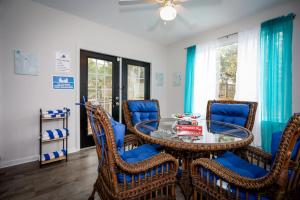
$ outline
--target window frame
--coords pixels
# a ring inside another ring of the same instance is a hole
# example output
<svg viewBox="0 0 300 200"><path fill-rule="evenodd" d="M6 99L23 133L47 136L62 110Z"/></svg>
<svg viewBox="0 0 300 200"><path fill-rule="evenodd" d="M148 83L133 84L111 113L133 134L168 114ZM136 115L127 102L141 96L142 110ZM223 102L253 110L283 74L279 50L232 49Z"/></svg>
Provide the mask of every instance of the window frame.
<svg viewBox="0 0 300 200"><path fill-rule="evenodd" d="M220 49L227 46L234 45L236 44L237 46L237 62L238 60L238 34L234 34L229 36L223 37L218 39L218 42L216 52L216 66L217 70L216 77L217 82L216 87L216 99L221 100L234 100L234 96L231 98L220 98L220 78L221 74L220 70L221 68L220 55ZM236 85L236 80L235 82L235 87Z"/></svg>

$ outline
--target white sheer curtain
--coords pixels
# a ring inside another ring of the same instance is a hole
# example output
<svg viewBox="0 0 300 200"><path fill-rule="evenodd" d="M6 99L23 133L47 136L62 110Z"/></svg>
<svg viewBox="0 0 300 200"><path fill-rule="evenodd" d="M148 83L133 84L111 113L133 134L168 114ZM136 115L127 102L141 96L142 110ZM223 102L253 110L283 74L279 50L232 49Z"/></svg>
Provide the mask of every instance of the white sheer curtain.
<svg viewBox="0 0 300 200"><path fill-rule="evenodd" d="M193 112L201 114L201 118L206 118L206 111L207 101L216 98L216 87L217 74L216 67L216 50L217 46L216 42L213 42L201 45L197 45L197 46L194 76L194 108Z"/></svg>
<svg viewBox="0 0 300 200"><path fill-rule="evenodd" d="M236 83L236 87L235 100L250 101L255 101L259 103L259 73L260 59L259 55L260 49L260 28L256 26L256 28L238 33L238 59L237 66ZM260 121L260 111L258 105L258 109L256 113L255 124L253 129L254 139L253 146L261 146Z"/></svg>

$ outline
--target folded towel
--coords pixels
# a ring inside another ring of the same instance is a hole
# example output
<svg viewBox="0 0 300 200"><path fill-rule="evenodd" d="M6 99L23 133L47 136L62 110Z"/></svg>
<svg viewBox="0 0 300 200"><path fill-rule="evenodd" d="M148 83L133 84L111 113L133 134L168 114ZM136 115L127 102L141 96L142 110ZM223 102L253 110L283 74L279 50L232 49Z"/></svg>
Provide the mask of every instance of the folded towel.
<svg viewBox="0 0 300 200"><path fill-rule="evenodd" d="M65 149L63 149L59 151L53 151L55 152L43 154L42 159L42 161L47 161L49 160L58 158L66 155L67 153Z"/></svg>
<svg viewBox="0 0 300 200"><path fill-rule="evenodd" d="M68 129L64 128L62 129L47 130L43 133L42 138L42 140L50 140L66 137L69 133Z"/></svg>
<svg viewBox="0 0 300 200"><path fill-rule="evenodd" d="M65 117L67 113L68 114L70 113L70 109L68 108L62 108L64 109L49 110L42 112L42 117L45 118L50 118Z"/></svg>

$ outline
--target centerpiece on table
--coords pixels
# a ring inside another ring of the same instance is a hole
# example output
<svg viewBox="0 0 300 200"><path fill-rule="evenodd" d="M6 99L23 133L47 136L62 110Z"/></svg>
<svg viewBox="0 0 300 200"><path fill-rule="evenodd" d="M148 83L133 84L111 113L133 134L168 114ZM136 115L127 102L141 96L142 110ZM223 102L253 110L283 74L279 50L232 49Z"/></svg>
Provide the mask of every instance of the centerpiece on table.
<svg viewBox="0 0 300 200"><path fill-rule="evenodd" d="M202 136L202 126L198 125L198 123L197 119L200 118L200 115L194 115L188 114L190 115L184 114L176 114L172 116L174 117L173 118L179 119L178 120L175 127L176 129L177 136Z"/></svg>

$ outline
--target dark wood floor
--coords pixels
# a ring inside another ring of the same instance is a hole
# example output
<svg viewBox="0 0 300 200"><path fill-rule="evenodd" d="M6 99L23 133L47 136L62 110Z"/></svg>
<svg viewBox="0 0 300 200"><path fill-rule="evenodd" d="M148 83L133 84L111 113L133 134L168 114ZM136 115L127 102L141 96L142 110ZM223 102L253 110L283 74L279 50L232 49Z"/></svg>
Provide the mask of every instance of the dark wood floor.
<svg viewBox="0 0 300 200"><path fill-rule="evenodd" d="M29 163L3 169L0 169L0 200L62 200L66 199L79 200L89 199L88 198L92 190L93 183L95 182L97 174L97 158L95 149L91 149L83 150L77 153L71 154L68 162L60 162L48 165L40 169L37 162ZM177 199L184 199L178 187L177 188ZM98 195L95 195L95 200L99 200Z"/></svg>

